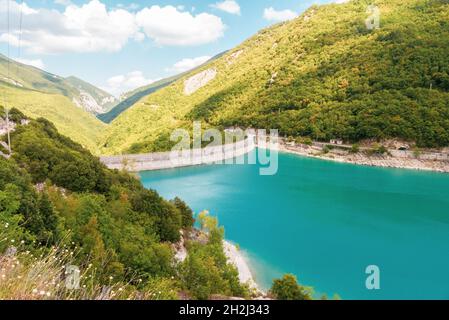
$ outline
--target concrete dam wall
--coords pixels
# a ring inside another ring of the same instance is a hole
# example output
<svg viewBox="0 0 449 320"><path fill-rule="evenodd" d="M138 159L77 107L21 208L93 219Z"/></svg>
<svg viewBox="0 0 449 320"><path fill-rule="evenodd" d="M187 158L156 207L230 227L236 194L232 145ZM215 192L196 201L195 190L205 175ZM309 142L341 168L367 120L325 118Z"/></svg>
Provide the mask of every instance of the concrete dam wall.
<svg viewBox="0 0 449 320"><path fill-rule="evenodd" d="M111 169L126 170L133 172L157 170L200 165L218 163L239 157L249 153L255 149L256 145L254 137L249 137L244 140L231 144L215 146L210 146L200 149L143 154L131 155L109 156L100 157L101 162Z"/></svg>

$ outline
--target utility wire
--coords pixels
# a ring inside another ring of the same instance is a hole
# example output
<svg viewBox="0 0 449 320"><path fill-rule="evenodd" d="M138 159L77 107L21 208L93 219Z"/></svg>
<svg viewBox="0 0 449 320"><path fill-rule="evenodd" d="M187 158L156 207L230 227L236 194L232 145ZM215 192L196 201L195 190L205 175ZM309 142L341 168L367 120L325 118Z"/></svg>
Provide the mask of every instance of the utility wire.
<svg viewBox="0 0 449 320"><path fill-rule="evenodd" d="M7 0L7 31L8 35L7 50L7 59L8 57L7 63L7 67L8 81L10 81L10 51L10 4L10 0ZM5 111L6 113L6 118L7 134L9 154L11 155L12 152L11 147L10 127L9 114L9 109L7 104L6 103L6 99L4 94Z"/></svg>
<svg viewBox="0 0 449 320"><path fill-rule="evenodd" d="M23 0L19 8L20 13L19 14L19 26L18 45L18 53L17 58L20 58L21 54L21 48L22 32L23 16L23 12L24 2ZM19 74L20 73L19 64L17 64L17 79L20 79Z"/></svg>

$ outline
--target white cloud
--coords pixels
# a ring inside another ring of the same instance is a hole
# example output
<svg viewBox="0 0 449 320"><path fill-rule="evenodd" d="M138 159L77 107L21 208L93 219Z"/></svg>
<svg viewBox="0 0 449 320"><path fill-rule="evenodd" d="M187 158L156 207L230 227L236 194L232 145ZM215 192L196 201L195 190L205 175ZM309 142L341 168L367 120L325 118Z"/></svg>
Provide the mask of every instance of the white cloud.
<svg viewBox="0 0 449 320"><path fill-rule="evenodd" d="M193 58L189 58L183 59L177 62L170 68L166 71L173 71L171 72L181 73L195 68L206 62L212 58L209 56L200 56L202 57Z"/></svg>
<svg viewBox="0 0 449 320"><path fill-rule="evenodd" d="M117 8L126 9L124 10L134 11L140 8L141 6L139 4L135 3L125 4L119 3L118 5L117 3ZM62 0L64 1L66 0Z"/></svg>
<svg viewBox="0 0 449 320"><path fill-rule="evenodd" d="M10 33L8 33L7 19L0 19L0 42L7 42L14 46L22 45L30 54L55 54L69 52L75 53L96 52L115 52L121 50L130 39L142 42L145 38L145 34L159 45L172 45L176 46L199 45L212 42L223 36L226 27L220 18L214 15L206 13L195 14L185 11L184 7L176 8L172 6L154 6L135 12L138 8L139 4L133 3L127 5L119 4L114 8L109 8L99 0L91 0L87 3L79 6L68 0L53 0L59 4L64 5L63 11L43 8L30 8L25 3L21 5L16 1L10 1ZM0 16L6 14L8 0L0 0ZM23 27L20 32L19 23L20 7L24 15L23 20Z"/></svg>
<svg viewBox="0 0 449 320"><path fill-rule="evenodd" d="M23 64L33 66L40 69L44 69L45 68L45 64L44 63L41 59L33 59L17 58L12 59Z"/></svg>
<svg viewBox="0 0 449 320"><path fill-rule="evenodd" d="M149 8L145 8L136 14L137 24L142 27L146 35L153 40L159 45L171 45L178 46L199 45L213 42L224 35L225 26L219 17L206 13L201 13L197 15L193 15L188 12L178 10L178 8L171 6L160 7L156 5Z"/></svg>
<svg viewBox="0 0 449 320"><path fill-rule="evenodd" d="M117 75L112 77L107 80L107 85L102 88L106 91L110 93L118 98L122 94L133 90L140 87L148 85L160 79L149 79L144 76L143 72L139 71L134 71L124 75Z"/></svg>
<svg viewBox="0 0 449 320"><path fill-rule="evenodd" d="M234 0L224 0L226 1L218 2L216 3L211 5L211 7L227 12L227 13L239 15L241 14L241 9L239 4Z"/></svg>
<svg viewBox="0 0 449 320"><path fill-rule="evenodd" d="M54 3L57 4L64 6L68 6L72 4L73 3L69 0L54 0Z"/></svg>
<svg viewBox="0 0 449 320"><path fill-rule="evenodd" d="M134 15L126 10L120 9L108 10L105 5L98 0L93 0L83 6L68 5L62 13L56 10L26 8L24 12L22 35L20 43L28 52L36 54L45 54L69 52L93 52L104 51L111 52L118 51L127 43L129 38L141 39ZM10 36L7 35L7 24L0 21L0 41L8 42L12 45L18 46L20 33L18 23L12 23ZM11 1L11 21L18 21L19 9L19 3ZM0 0L0 12L6 12L6 0Z"/></svg>
<svg viewBox="0 0 449 320"><path fill-rule="evenodd" d="M291 10L284 10L278 11L276 10L272 7L264 9L264 18L269 21L278 22L284 21L291 20L297 17L298 15L297 13Z"/></svg>

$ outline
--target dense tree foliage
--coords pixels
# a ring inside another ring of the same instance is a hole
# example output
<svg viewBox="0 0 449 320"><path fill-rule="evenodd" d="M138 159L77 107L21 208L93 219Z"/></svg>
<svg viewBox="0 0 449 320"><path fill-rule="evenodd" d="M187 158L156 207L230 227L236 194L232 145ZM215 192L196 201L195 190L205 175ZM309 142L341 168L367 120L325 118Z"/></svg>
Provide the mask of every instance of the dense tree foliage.
<svg viewBox="0 0 449 320"><path fill-rule="evenodd" d="M207 242L205 245L195 242L190 244L188 257L181 266L181 273L184 286L191 294L194 299L206 299L213 294L224 294L228 296L249 296L249 288L240 284L236 268L228 263L223 248L224 230L218 226L218 222L216 218L204 214L199 216L203 231L207 232L208 236Z"/></svg>
<svg viewBox="0 0 449 320"><path fill-rule="evenodd" d="M171 201L176 208L180 211L182 219L182 226L185 228L189 228L193 227L194 222L193 213L192 211L185 202L180 199L180 198L176 197L175 199Z"/></svg>
<svg viewBox="0 0 449 320"><path fill-rule="evenodd" d="M309 291L305 288L298 284L297 280L295 276L290 274L286 274L280 279L275 279L270 292L276 299L283 300L310 300L312 299Z"/></svg>
<svg viewBox="0 0 449 320"><path fill-rule="evenodd" d="M12 135L13 158L9 159L0 158L0 254L10 247L22 246L32 250L50 249L54 245L76 251L75 262L82 266L89 263L95 277L107 285L111 280L127 282L144 289L150 286L166 291L160 293L158 298L175 298L182 286L192 289L192 296L206 298L203 292L226 294L244 294L235 271L228 265L218 238L206 246L192 245L193 268L188 268L191 272L210 272L209 265L220 281L207 280L208 289L197 291L191 279L185 276L181 286L181 269L184 273L187 267L181 267L174 263L174 253L171 244L180 240L180 229L191 229L194 222L191 209L179 198L169 201L164 200L155 191L145 189L136 178L127 173L109 170L80 145L59 134L51 123L42 118L25 125L18 125ZM196 263L200 264L197 271Z"/></svg>

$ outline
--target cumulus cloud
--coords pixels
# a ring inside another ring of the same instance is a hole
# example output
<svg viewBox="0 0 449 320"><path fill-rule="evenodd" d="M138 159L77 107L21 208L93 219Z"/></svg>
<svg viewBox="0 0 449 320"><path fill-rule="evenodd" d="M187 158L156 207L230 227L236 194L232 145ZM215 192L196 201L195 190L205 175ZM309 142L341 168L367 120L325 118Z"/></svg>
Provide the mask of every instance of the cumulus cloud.
<svg viewBox="0 0 449 320"><path fill-rule="evenodd" d="M234 0L224 0L226 1L218 2L216 3L211 5L211 7L221 10L228 13L233 14L240 15L241 13L241 9L239 4Z"/></svg>
<svg viewBox="0 0 449 320"><path fill-rule="evenodd" d="M153 40L159 45L171 45L178 46L199 45L209 43L218 39L224 35L225 25L219 17L206 13L201 13L195 16L189 12L182 11L175 7L171 6L160 7L156 5L149 8L145 8L137 13L136 18L138 25L142 27L146 35Z"/></svg>
<svg viewBox="0 0 449 320"><path fill-rule="evenodd" d="M121 50L130 40L141 41L145 40L145 34L159 45L171 45L180 46L205 44L214 41L223 36L225 27L221 19L214 15L203 13L195 15L182 9L171 6L160 7L154 6L135 12L138 8L138 4L125 5L118 5L114 8L109 8L99 0L93 0L83 5L79 6L67 0L54 0L65 6L62 11L54 9L38 8L32 8L25 4L20 4L15 1L10 1L10 20L9 33L6 19L0 19L0 42L6 42L14 46L22 45L30 54L55 54L69 52L75 53L96 52L115 52ZM0 12L2 16L6 13L8 0L0 0ZM24 14L22 29L18 28L20 11Z"/></svg>
<svg viewBox="0 0 449 320"><path fill-rule="evenodd" d="M57 4L64 6L68 6L72 4L73 3L69 0L54 0L54 3Z"/></svg>
<svg viewBox="0 0 449 320"><path fill-rule="evenodd" d="M167 70L172 72L181 73L195 68L201 65L211 59L211 56L200 56L202 57L190 58L186 58L179 61L175 63L172 67Z"/></svg>
<svg viewBox="0 0 449 320"><path fill-rule="evenodd" d="M127 10L134 11L140 8L140 5L136 3L125 4L119 3L118 5L117 3L117 8L125 9Z"/></svg>
<svg viewBox="0 0 449 320"><path fill-rule="evenodd" d="M124 93L131 91L140 87L148 85L159 80L157 79L149 79L144 76L143 72L139 71L134 71L127 74L121 75L117 75L112 77L107 80L107 85L102 88L106 91L117 97Z"/></svg>
<svg viewBox="0 0 449 320"><path fill-rule="evenodd" d="M12 23L10 35L6 33L6 23L0 24L0 41L7 42L17 47L20 38L20 44L30 52L36 54L45 54L69 52L92 52L103 51L112 52L120 50L127 42L129 38L139 38L139 29L135 21L134 15L123 9L108 10L104 4L97 0L93 0L86 4L79 6L69 4L63 12L45 9L32 9L24 11L23 26L21 33L17 23ZM12 8L20 6L12 0L11 5L11 21L19 21L14 15L19 15L19 10ZM6 8L5 0L0 0L0 11Z"/></svg>
<svg viewBox="0 0 449 320"><path fill-rule="evenodd" d="M44 69L45 67L45 66L44 62L40 59L32 59L18 58L14 58L14 60L23 64L35 67L40 69Z"/></svg>
<svg viewBox="0 0 449 320"><path fill-rule="evenodd" d="M276 22L280 22L284 21L291 20L297 17L298 15L297 13L291 10L279 10L281 11L276 10L272 7L264 9L264 15L263 15L266 20Z"/></svg>

